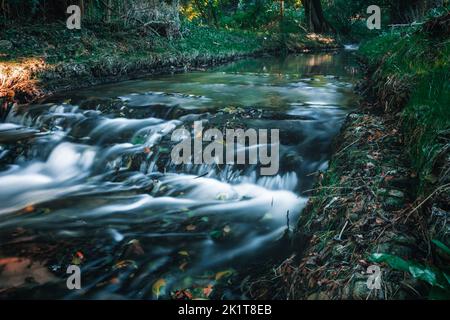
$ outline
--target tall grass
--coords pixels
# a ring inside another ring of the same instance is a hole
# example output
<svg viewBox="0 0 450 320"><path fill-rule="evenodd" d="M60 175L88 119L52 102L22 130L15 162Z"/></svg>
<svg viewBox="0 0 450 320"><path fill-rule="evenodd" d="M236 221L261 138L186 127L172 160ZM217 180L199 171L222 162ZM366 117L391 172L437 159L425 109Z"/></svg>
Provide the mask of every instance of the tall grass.
<svg viewBox="0 0 450 320"><path fill-rule="evenodd" d="M423 195L436 188L437 178L433 175L439 175L440 168L436 168L437 158L448 150L450 122L450 40L444 37L432 37L417 29L386 33L374 40L362 45L360 52L367 58L369 65L377 67L372 79L379 90L388 90L390 84L397 80L407 82L404 87L407 91L408 98L404 106L396 106L390 110L401 110L401 116L407 144L412 164L419 175L421 183L418 190ZM395 94L405 94L399 92Z"/></svg>

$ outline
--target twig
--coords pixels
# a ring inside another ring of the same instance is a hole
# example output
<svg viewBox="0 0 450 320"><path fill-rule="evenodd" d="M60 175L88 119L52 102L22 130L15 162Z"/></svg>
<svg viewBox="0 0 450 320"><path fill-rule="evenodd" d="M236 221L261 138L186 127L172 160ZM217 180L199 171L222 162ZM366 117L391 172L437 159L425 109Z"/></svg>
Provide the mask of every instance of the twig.
<svg viewBox="0 0 450 320"><path fill-rule="evenodd" d="M390 27L410 27L415 26L422 25L425 23L421 22L414 22L410 24L393 24L387 25Z"/></svg>
<svg viewBox="0 0 450 320"><path fill-rule="evenodd" d="M342 149L336 153L336 158L338 158L341 153L361 140L361 138L358 138L358 139Z"/></svg>
<svg viewBox="0 0 450 320"><path fill-rule="evenodd" d="M303 191L305 193L309 192L318 191L322 189L348 189L352 187L335 187L331 186L329 187L325 186L321 186L321 187L310 189Z"/></svg>

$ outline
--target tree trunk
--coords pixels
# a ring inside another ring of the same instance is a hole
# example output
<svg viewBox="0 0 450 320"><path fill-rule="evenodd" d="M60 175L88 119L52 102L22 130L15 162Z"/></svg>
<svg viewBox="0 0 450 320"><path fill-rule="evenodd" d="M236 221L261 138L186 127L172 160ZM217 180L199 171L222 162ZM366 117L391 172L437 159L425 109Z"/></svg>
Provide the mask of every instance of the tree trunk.
<svg viewBox="0 0 450 320"><path fill-rule="evenodd" d="M310 31L317 33L322 33L332 31L330 24L326 20L324 16L322 6L320 0L301 0L303 5L305 9L305 15L307 20L307 24Z"/></svg>

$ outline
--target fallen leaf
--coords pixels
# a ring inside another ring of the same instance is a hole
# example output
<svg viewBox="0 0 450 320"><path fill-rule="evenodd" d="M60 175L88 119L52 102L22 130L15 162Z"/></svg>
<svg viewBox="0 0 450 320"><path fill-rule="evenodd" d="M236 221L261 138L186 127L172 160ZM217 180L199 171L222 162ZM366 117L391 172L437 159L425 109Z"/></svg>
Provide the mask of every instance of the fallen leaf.
<svg viewBox="0 0 450 320"><path fill-rule="evenodd" d="M83 253L81 251L77 251L73 257L72 260L72 264L77 265L81 265L79 264L83 263L84 257Z"/></svg>
<svg viewBox="0 0 450 320"><path fill-rule="evenodd" d="M139 240L135 239L129 241L126 245L122 258L127 259L133 259L139 256L141 256L145 254L145 252L142 247Z"/></svg>
<svg viewBox="0 0 450 320"><path fill-rule="evenodd" d="M186 289L187 290L178 290L173 294L173 298L176 300L186 300L186 299L190 300L194 297L193 296L190 292L190 291Z"/></svg>
<svg viewBox="0 0 450 320"><path fill-rule="evenodd" d="M203 293L206 297L210 297L209 296L211 293L213 289L213 288L212 284L210 284L205 288L203 289Z"/></svg>
<svg viewBox="0 0 450 320"><path fill-rule="evenodd" d="M164 294L166 283L166 281L165 280L161 278L154 283L152 287L152 291L153 295L157 298L159 298L160 295Z"/></svg>
<svg viewBox="0 0 450 320"><path fill-rule="evenodd" d="M24 208L24 210L25 213L30 213L34 211L35 210L34 206L30 205Z"/></svg>
<svg viewBox="0 0 450 320"><path fill-rule="evenodd" d="M118 269L122 269L130 266L136 269L138 268L135 262L131 260L123 260L118 262L113 266L113 267L114 270Z"/></svg>
<svg viewBox="0 0 450 320"><path fill-rule="evenodd" d="M186 225L186 230L189 231L195 231L196 230L196 226L191 224L187 226Z"/></svg>
<svg viewBox="0 0 450 320"><path fill-rule="evenodd" d="M220 280L221 278L230 276L235 272L232 270L227 270L223 271L216 273L215 278L216 281Z"/></svg>
<svg viewBox="0 0 450 320"><path fill-rule="evenodd" d="M110 284L116 284L120 283L120 279L117 277L115 277L109 280Z"/></svg>

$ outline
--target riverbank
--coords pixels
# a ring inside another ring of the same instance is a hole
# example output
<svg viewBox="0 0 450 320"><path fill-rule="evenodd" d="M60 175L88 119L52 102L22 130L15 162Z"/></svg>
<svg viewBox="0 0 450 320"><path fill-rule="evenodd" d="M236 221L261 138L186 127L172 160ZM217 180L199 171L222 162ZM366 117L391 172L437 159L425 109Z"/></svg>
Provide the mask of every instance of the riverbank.
<svg viewBox="0 0 450 320"><path fill-rule="evenodd" d="M450 153L449 79L449 16L437 19L431 20L414 30L403 30L384 35L363 45L360 52L368 67L366 79L360 89L364 98L359 110L349 115L334 145L334 150L328 171L319 173L317 185L310 193L310 199L291 237L292 255L274 267L261 278L250 284L251 298L303 299L449 299L449 261L448 214L450 210ZM379 287L367 286L370 266L380 267L381 282Z"/></svg>
<svg viewBox="0 0 450 320"><path fill-rule="evenodd" d="M240 282L233 281L250 264L285 252L271 246L286 223L286 211L291 210L290 220L295 221L306 200L296 191L310 188L313 178L306 175L319 169L327 161L330 142L340 129L328 123L341 123L354 100L351 83L355 76L355 60L350 52L341 52L246 59L210 70L152 77L58 94L42 103L14 108L3 125L1 134L3 170L0 179L9 186L0 193L1 210L0 231L2 238L0 249L3 283L0 294L3 299L26 298L76 298L66 286L66 269L71 262L82 264L84 289L74 293L79 298L167 299L171 298L240 299ZM280 129L280 171L273 177L257 177L260 166L174 165L170 151L178 144L173 133L178 128L192 128L201 119L204 128L259 129ZM15 269L24 276L12 283L6 271ZM47 278L37 278L33 271L41 272L44 268ZM39 268L21 272L31 264ZM35 174L41 175L44 179L34 180Z"/></svg>
<svg viewBox="0 0 450 320"><path fill-rule="evenodd" d="M335 48L339 46L334 39L315 35L285 35L215 29L210 27L184 26L178 39L169 39L157 36L145 29L121 29L113 25L86 25L80 30L68 30L63 24L27 25L8 28L0 33L0 100L10 102L26 103L57 92L91 86L104 83L120 81L152 74L169 73L202 69L241 58L286 50L300 52Z"/></svg>

